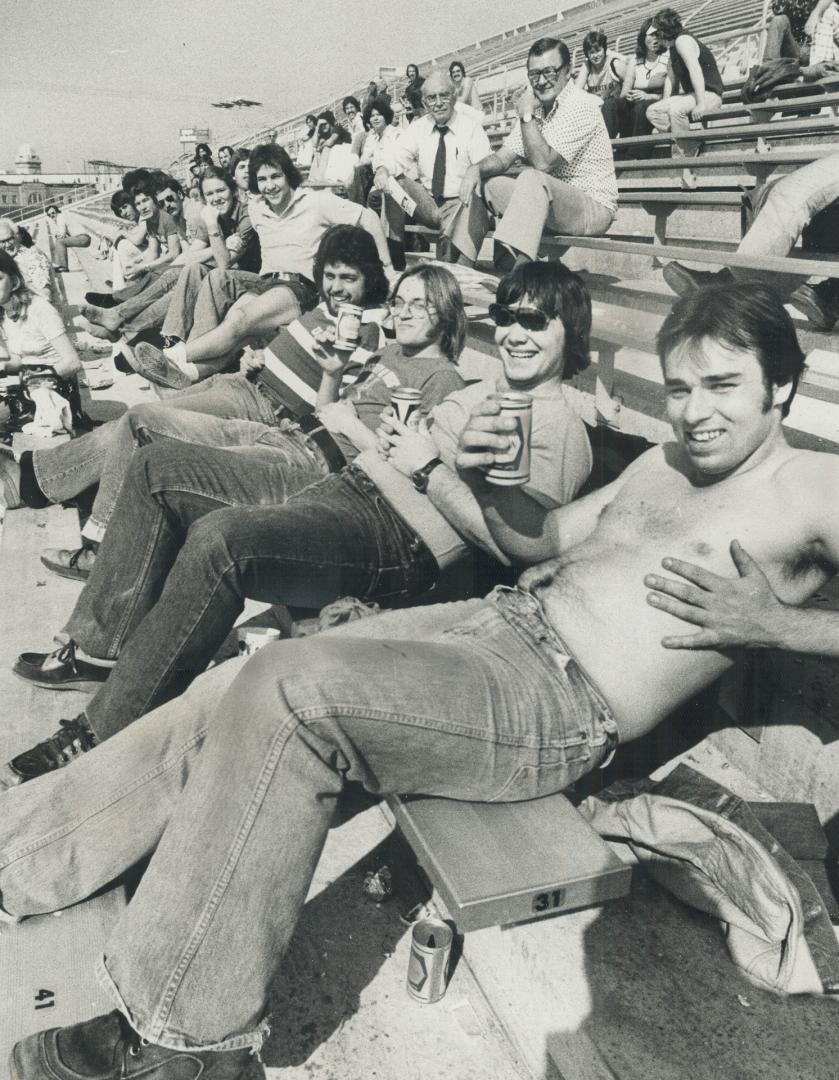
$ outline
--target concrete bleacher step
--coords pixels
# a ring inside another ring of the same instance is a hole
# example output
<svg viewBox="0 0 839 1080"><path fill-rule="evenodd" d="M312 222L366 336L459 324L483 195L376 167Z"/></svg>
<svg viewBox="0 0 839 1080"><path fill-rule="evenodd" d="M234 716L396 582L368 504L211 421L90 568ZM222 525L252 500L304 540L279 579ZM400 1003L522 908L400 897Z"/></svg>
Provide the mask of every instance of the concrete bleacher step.
<svg viewBox="0 0 839 1080"><path fill-rule="evenodd" d="M835 1080L839 1037L836 1002L826 998L787 999L755 987L732 965L718 923L678 902L636 870L630 895L604 905L518 926L489 928L465 935L463 957L497 1017L535 1076L560 1080L811 1080ZM707 740L667 765L665 772L682 760L747 799L766 801L771 795L736 769Z"/></svg>

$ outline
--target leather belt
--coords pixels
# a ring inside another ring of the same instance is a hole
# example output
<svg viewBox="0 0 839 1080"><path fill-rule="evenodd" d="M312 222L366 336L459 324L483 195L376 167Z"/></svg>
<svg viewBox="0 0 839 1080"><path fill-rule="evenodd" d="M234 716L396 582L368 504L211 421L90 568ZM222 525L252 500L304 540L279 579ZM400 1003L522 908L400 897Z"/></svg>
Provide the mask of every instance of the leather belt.
<svg viewBox="0 0 839 1080"><path fill-rule="evenodd" d="M293 272L275 271L277 272L267 272L260 275L261 278L274 281L284 281L309 285L315 287L312 281L303 275Z"/></svg>
<svg viewBox="0 0 839 1080"><path fill-rule="evenodd" d="M330 432L326 429L318 418L312 414L306 414L296 420L299 427L315 444L322 453L328 465L330 472L338 472L347 465L346 458Z"/></svg>

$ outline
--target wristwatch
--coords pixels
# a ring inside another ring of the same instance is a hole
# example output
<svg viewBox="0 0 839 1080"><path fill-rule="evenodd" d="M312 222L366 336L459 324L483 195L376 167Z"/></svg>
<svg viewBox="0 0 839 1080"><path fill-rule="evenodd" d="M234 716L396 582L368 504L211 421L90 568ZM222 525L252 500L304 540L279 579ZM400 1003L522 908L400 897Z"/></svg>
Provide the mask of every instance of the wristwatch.
<svg viewBox="0 0 839 1080"><path fill-rule="evenodd" d="M439 457L434 457L425 466L411 473L411 480L416 490L424 495L427 491L430 475L434 469L443 463Z"/></svg>

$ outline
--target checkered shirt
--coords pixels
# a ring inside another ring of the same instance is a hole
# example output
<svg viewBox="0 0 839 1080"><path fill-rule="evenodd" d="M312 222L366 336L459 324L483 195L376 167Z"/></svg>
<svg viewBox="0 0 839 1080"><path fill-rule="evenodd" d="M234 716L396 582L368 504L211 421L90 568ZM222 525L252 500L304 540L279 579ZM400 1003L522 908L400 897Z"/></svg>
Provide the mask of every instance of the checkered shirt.
<svg viewBox="0 0 839 1080"><path fill-rule="evenodd" d="M558 179L576 186L615 214L617 206L617 185L611 144L602 116L600 99L582 91L569 82L558 96L548 117L534 117L546 141L565 161L551 172ZM520 120L504 142L505 149L526 160Z"/></svg>
<svg viewBox="0 0 839 1080"><path fill-rule="evenodd" d="M839 34L839 4L833 3L824 13L815 30L810 53L810 64L826 61L832 61L839 62L839 48L835 39Z"/></svg>

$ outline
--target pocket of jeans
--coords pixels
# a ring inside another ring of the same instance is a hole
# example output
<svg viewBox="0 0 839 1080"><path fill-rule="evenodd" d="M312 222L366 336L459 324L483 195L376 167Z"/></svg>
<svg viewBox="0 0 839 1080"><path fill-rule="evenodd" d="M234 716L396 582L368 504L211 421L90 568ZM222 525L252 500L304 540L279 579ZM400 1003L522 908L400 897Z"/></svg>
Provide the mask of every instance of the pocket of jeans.
<svg viewBox="0 0 839 1080"><path fill-rule="evenodd" d="M495 802L510 802L534 799L563 791L588 772L591 759L591 749L588 741L582 741L578 744L563 748L557 757L557 748L546 748L545 755L551 759L536 763L527 763L519 766L501 790L488 801Z"/></svg>

